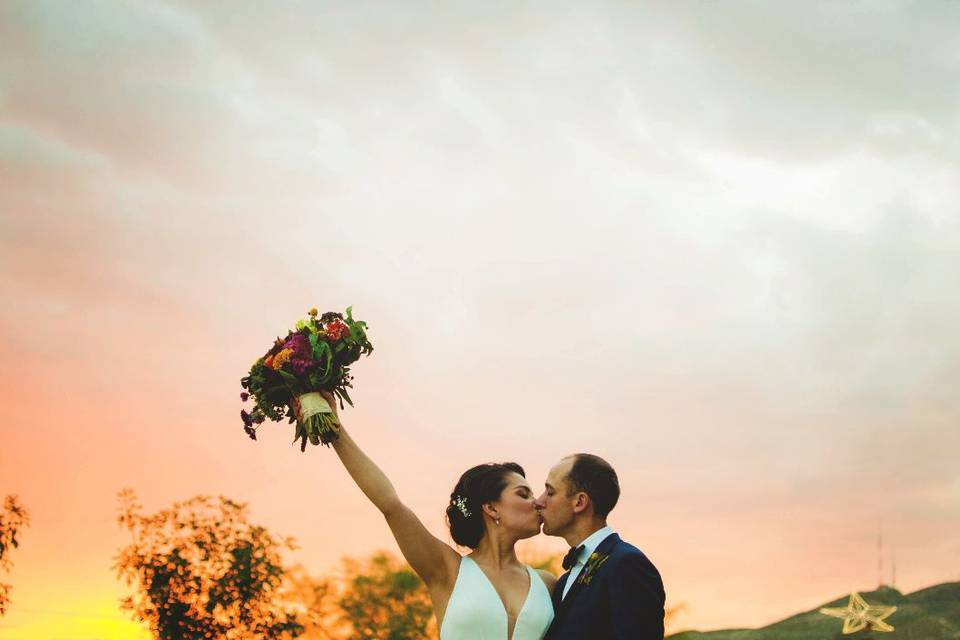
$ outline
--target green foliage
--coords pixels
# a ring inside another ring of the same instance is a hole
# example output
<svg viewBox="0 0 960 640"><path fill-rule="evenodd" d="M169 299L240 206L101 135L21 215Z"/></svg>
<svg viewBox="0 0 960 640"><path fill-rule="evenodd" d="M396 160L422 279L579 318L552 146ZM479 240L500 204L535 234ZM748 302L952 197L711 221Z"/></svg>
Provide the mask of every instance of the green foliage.
<svg viewBox="0 0 960 640"><path fill-rule="evenodd" d="M137 620L147 623L154 636L161 640L225 639L236 638L263 640L297 637L303 630L296 609L281 597L285 574L280 555L281 549L294 547L291 540L278 540L265 529L248 522L246 506L222 497L216 500L201 495L150 515L143 514L133 491L120 492L119 524L130 531L133 542L118 552L115 568L125 583L133 587L133 595L122 600L120 605Z"/></svg>
<svg viewBox="0 0 960 640"><path fill-rule="evenodd" d="M869 604L897 606L897 611L883 621L895 627L893 632L880 633L866 630L846 635L842 634L842 620L824 615L818 610L825 607L836 608L846 607L849 599L847 595L808 611L759 629L738 629L707 632L688 631L668 636L672 640L809 640L814 638L822 640L866 640L870 638L888 640L906 639L915 640L960 640L960 582L941 584L906 595L889 587L882 587L876 591L860 593Z"/></svg>
<svg viewBox="0 0 960 640"><path fill-rule="evenodd" d="M298 640L348 640L350 627L341 620L342 613L337 604L339 589L339 581L329 577L317 579L309 575L301 564L289 567L283 596L287 601L297 603L303 613L300 618L305 630Z"/></svg>
<svg viewBox="0 0 960 640"><path fill-rule="evenodd" d="M20 546L18 537L23 528L29 524L29 516L27 511L19 502L17 496L10 495L5 498L3 509L0 513L0 568L7 571L11 568L12 564L9 558L9 551ZM9 595L11 588L10 584L0 583L0 616L4 615L10 599Z"/></svg>
<svg viewBox="0 0 960 640"><path fill-rule="evenodd" d="M409 566L401 563L387 553L378 552L365 565L352 561L346 561L347 575L338 602L342 618L351 627L350 638L361 640L418 640L437 637L433 616L432 604L425 585Z"/></svg>

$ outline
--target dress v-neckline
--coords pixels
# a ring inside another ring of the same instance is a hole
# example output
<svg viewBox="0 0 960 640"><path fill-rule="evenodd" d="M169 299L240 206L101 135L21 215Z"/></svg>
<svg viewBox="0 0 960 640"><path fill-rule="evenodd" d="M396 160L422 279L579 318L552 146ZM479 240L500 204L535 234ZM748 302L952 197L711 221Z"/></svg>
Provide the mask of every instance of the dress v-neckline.
<svg viewBox="0 0 960 640"><path fill-rule="evenodd" d="M517 624L525 611L534 587L533 581L534 576L528 567L525 566L529 581L528 590L524 601L514 621L514 627L512 631L509 627L509 613L506 604L495 587L492 582L477 562L468 556L463 556L463 558L471 561L483 577L485 582L493 592L493 594L501 604L501 609L505 619L507 635L506 640L512 640L513 634L516 630Z"/></svg>

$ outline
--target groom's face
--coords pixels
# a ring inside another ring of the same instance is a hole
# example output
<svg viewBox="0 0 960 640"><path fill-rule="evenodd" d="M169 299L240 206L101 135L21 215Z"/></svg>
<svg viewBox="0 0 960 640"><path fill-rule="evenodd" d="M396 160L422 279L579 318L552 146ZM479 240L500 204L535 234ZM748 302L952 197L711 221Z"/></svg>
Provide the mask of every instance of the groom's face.
<svg viewBox="0 0 960 640"><path fill-rule="evenodd" d="M537 501L543 520L543 534L561 536L572 525L574 518L574 512L573 503L569 495L569 486L567 478L574 462L572 458L562 460L550 470L545 485L545 490Z"/></svg>

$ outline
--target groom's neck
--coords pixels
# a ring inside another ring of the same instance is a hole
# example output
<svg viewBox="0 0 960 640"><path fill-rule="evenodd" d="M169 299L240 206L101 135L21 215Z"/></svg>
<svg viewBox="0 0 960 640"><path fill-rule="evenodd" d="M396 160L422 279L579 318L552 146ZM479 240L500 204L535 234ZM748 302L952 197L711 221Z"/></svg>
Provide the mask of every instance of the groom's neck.
<svg viewBox="0 0 960 640"><path fill-rule="evenodd" d="M564 537L570 547L575 547L579 545L592 534L601 529L607 525L606 521L594 518L581 520L575 521L571 530Z"/></svg>

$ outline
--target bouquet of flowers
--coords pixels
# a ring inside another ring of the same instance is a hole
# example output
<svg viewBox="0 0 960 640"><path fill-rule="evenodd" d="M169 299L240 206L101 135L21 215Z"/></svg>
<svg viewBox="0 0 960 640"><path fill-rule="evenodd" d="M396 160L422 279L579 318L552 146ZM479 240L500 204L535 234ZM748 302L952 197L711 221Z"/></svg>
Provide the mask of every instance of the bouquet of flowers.
<svg viewBox="0 0 960 640"><path fill-rule="evenodd" d="M287 417L290 423L297 421L294 442L300 440L301 451L305 451L307 443L328 445L336 440L339 434L339 423L320 391L328 391L338 398L342 409L344 400L353 407L347 388L352 386L349 368L362 355L369 355L374 350L365 333L366 323L352 318L352 307L347 307L345 315L331 311L318 316L316 308L309 310L308 318L297 322L295 331L290 331L285 339L277 338L272 347L253 364L248 374L241 379L241 401L254 400L253 411L240 410L244 430L250 438L256 440L256 429L267 418L277 422Z"/></svg>

